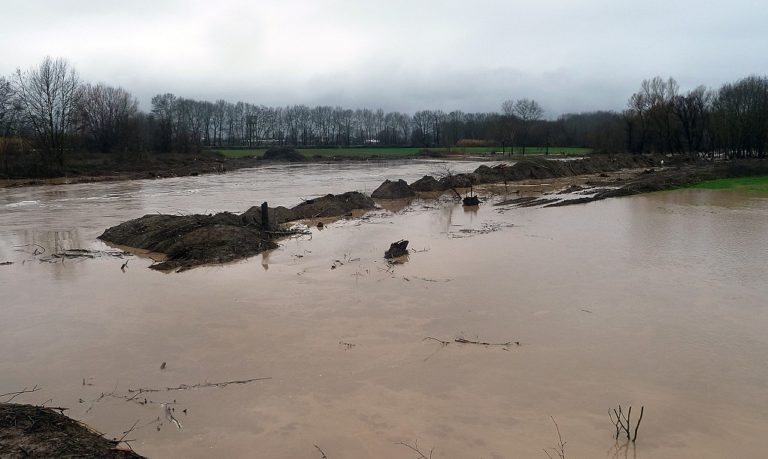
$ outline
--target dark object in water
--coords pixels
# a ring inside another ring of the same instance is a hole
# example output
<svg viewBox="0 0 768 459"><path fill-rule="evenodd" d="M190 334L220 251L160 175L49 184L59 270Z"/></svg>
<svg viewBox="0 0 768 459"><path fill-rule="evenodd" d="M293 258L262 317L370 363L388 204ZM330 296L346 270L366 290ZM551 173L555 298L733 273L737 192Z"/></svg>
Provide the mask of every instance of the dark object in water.
<svg viewBox="0 0 768 459"><path fill-rule="evenodd" d="M401 240L391 244L390 248L386 251L384 255L386 259L391 259L401 257L407 255L408 253L407 247L410 241L405 240Z"/></svg>
<svg viewBox="0 0 768 459"><path fill-rule="evenodd" d="M463 198L463 206L476 206L480 204L480 199L476 196L468 196Z"/></svg>

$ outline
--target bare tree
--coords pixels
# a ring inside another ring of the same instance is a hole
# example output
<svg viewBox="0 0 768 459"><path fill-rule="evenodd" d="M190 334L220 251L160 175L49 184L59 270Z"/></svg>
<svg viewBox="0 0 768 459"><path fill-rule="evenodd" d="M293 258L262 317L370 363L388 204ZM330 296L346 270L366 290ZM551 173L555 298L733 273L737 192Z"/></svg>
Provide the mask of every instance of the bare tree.
<svg viewBox="0 0 768 459"><path fill-rule="evenodd" d="M51 167L53 158L62 169L64 165L64 153L74 124L78 98L80 93L80 80L76 71L65 59L46 57L41 64L24 72L17 68L15 76L14 87L23 109L26 120L34 132L46 156L47 166Z"/></svg>
<svg viewBox="0 0 768 459"><path fill-rule="evenodd" d="M0 155L3 159L5 173L7 174L9 170L9 155L18 139L11 138L18 132L18 121L20 110L20 106L14 92L11 82L0 76Z"/></svg>
<svg viewBox="0 0 768 459"><path fill-rule="evenodd" d="M530 99L519 99L514 104L512 110L517 117L522 121L522 153L524 154L530 131L530 125L534 122L542 118L544 112L542 107L534 100Z"/></svg>
<svg viewBox="0 0 768 459"><path fill-rule="evenodd" d="M100 83L95 85L88 84L84 86L78 104L81 123L85 132L91 139L98 150L108 154L123 138L125 129L129 119L138 113L138 102L129 92L121 88L116 88Z"/></svg>
<svg viewBox="0 0 768 459"><path fill-rule="evenodd" d="M16 114L13 88L10 82L0 75L0 137L8 136L12 130Z"/></svg>

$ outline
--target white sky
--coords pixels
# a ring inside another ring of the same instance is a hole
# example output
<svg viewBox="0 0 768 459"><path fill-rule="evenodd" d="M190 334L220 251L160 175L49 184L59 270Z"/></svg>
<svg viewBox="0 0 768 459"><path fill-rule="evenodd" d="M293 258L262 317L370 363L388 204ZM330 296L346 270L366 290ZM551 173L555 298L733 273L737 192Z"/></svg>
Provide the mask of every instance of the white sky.
<svg viewBox="0 0 768 459"><path fill-rule="evenodd" d="M273 1L89 0L0 0L0 76L33 66L47 55L70 59L85 80L121 86L133 92L148 111L150 96L163 92L209 100L224 99L270 105L325 104L412 112L419 109L499 111L502 100L527 97L537 99L552 117L564 112L622 108L643 79L658 75L675 77L684 90L703 84L713 87L752 74L768 74L768 2L752 0L505 0L277 0Z"/></svg>

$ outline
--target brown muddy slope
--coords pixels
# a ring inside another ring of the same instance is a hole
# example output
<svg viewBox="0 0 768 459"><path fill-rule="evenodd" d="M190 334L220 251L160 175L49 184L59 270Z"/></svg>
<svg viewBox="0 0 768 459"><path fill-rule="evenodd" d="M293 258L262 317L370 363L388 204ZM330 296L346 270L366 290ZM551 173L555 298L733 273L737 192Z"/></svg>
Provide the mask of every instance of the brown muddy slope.
<svg viewBox="0 0 768 459"><path fill-rule="evenodd" d="M153 265L153 269L165 271L172 270L184 270L204 264L224 263L246 258L277 247L274 239L290 234L280 230L279 225L291 221L324 217L340 217L359 209L367 210L376 207L372 199L357 192L350 192L338 195L329 195L306 201L290 209L283 207L269 208L268 213L269 222L266 226L262 220L260 206L255 206L240 215L224 212L213 215L176 215L150 214L107 229L99 238L110 243L162 253L167 256L163 262Z"/></svg>
<svg viewBox="0 0 768 459"><path fill-rule="evenodd" d="M139 459L143 457L131 451L116 448L120 442L109 440L82 424L49 408L20 404L0 403L0 456L4 458L43 458L58 457Z"/></svg>
<svg viewBox="0 0 768 459"><path fill-rule="evenodd" d="M651 169L644 171L633 178L617 183L620 187L613 189L602 190L592 196L580 198L547 203L547 207L554 207L585 203L615 197L619 197L692 186L703 181L728 178L764 175L768 174L768 162L761 160L746 160L721 163L692 164L680 167L659 170Z"/></svg>

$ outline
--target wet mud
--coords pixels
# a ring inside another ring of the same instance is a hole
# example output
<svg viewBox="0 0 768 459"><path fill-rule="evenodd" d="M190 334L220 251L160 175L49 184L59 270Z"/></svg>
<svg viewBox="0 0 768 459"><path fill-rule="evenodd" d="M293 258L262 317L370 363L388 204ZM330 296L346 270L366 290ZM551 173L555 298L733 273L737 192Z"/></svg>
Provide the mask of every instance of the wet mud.
<svg viewBox="0 0 768 459"><path fill-rule="evenodd" d="M267 223L262 220L262 207L255 206L240 215L224 212L213 215L176 215L150 214L107 229L98 239L122 246L133 247L166 255L165 260L150 267L162 271L182 271L205 264L221 264L249 257L278 247L276 241L282 237L298 234L296 230L282 229L282 224L303 219L339 217L351 214L353 210L368 210L376 207L372 199L358 192L349 192L338 195L329 195L305 201L290 209L283 207L267 208Z"/></svg>
<svg viewBox="0 0 768 459"><path fill-rule="evenodd" d="M119 440L110 440L86 425L74 420L51 408L22 404L0 403L0 458L25 458L29 457L40 458L67 457L116 459L139 459L143 457L130 450L130 446Z"/></svg>

